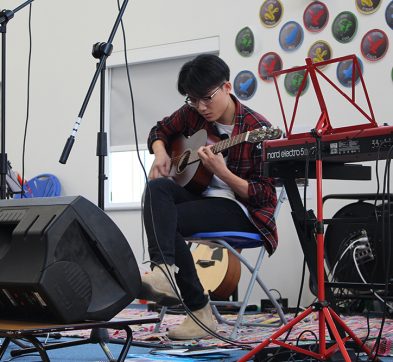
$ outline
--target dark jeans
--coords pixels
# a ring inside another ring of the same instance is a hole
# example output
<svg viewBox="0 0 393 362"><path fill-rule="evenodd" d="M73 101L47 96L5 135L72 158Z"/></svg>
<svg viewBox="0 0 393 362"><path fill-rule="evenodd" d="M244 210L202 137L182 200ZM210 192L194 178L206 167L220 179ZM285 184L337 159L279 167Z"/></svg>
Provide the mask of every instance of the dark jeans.
<svg viewBox="0 0 393 362"><path fill-rule="evenodd" d="M198 310L207 304L207 298L197 275L191 252L184 238L198 232L228 231L233 230L238 231L257 232L255 227L248 219L239 205L231 200L223 198L203 198L188 191L171 180L166 178L158 178L149 182L145 192L144 213L144 220L148 243L148 248L151 260L155 263L175 264L180 270L176 275L176 281L185 304L192 310Z"/></svg>

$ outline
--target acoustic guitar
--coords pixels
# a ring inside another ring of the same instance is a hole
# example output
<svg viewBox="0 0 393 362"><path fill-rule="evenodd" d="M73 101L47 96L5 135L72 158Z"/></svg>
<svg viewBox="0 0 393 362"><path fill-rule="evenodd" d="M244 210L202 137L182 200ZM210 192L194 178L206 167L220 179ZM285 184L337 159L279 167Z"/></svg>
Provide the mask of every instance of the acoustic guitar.
<svg viewBox="0 0 393 362"><path fill-rule="evenodd" d="M206 294L210 294L217 299L224 300L228 298L235 290L240 280L241 268L240 262L228 249L220 247L200 244L192 251L192 254L197 272L199 278Z"/></svg>
<svg viewBox="0 0 393 362"><path fill-rule="evenodd" d="M271 128L263 127L237 135L215 143L219 139L208 135L205 129L200 130L188 138L181 136L172 143L171 148L171 168L169 174L174 180L178 184L193 192L200 193L206 189L210 182L213 175L203 166L197 152L198 148L205 145L214 143L211 149L215 155L237 145L245 142L254 143L259 143L268 139L277 139L281 137L282 131L277 128Z"/></svg>

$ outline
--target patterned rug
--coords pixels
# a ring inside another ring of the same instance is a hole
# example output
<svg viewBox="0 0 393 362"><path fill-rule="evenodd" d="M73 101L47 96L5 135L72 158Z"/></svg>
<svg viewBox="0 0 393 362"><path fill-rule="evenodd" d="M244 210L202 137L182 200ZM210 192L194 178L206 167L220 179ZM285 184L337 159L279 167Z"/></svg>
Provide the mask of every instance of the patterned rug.
<svg viewBox="0 0 393 362"><path fill-rule="evenodd" d="M132 326L133 334L133 340L139 342L151 342L152 344L166 346L174 346L191 345L206 346L228 347L228 343L214 337L210 337L197 341L171 341L166 336L166 330L176 325L180 324L185 317L182 315L166 314L163 322L158 333L154 331L156 326L153 324L139 325ZM365 338L368 333L367 343L368 347L372 348L381 328L381 318L370 318L367 324L367 317L359 316L341 316L342 319L353 332L361 339ZM294 326L286 342L301 343L315 343L316 336L318 335L318 326L317 313L311 313L309 316ZM236 342L241 344L255 346L271 336L274 332L278 330L278 327L243 327L239 329ZM393 355L393 319L386 319L384 325L381 342L379 346L379 355L384 356L389 356ZM121 319L157 317L157 313L139 309L127 308L118 314L115 318ZM264 323L272 323L278 320L277 315L269 314L250 314L245 317L249 323L258 320L263 319ZM220 324L217 331L219 335L229 338L232 327L225 324ZM71 337L88 337L90 332L87 330L82 331L70 331L61 334ZM125 338L125 332L121 331L109 330L110 337L115 338ZM225 315L227 319L235 320L237 315ZM294 315L286 315L288 322L292 319ZM329 342L329 334L326 330L327 342ZM285 333L278 339L284 339Z"/></svg>

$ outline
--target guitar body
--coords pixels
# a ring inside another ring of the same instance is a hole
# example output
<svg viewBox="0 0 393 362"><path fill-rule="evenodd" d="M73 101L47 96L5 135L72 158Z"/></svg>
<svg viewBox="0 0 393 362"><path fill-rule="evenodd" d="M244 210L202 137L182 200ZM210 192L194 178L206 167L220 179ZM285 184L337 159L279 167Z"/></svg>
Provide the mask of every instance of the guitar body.
<svg viewBox="0 0 393 362"><path fill-rule="evenodd" d="M225 140L221 140L216 136L208 135L205 129L200 130L188 138L181 136L174 141L171 146L171 168L168 176L173 178L175 182L192 192L200 193L206 189L210 182L213 174L203 167L198 155L197 151L200 147L208 144L212 144L211 151L216 154L229 148L244 142L255 143L260 143L267 139L276 139L281 137L282 131L278 129L274 128L261 127L261 128L242 133Z"/></svg>
<svg viewBox="0 0 393 362"><path fill-rule="evenodd" d="M240 261L230 252L226 249L221 247L211 246L199 244L192 253L197 273L206 294L211 294L213 297L224 300L228 298L235 290L240 280L241 268Z"/></svg>
<svg viewBox="0 0 393 362"><path fill-rule="evenodd" d="M190 157L196 157L198 148L215 141L208 137L206 130L202 129L197 132L188 138L181 136L174 141L171 146L172 151L171 156L172 160L177 160L172 165L169 176L173 178L177 184L184 187L188 190L195 193L201 193L206 189L210 182L213 175L204 167L199 159L191 164L188 163Z"/></svg>

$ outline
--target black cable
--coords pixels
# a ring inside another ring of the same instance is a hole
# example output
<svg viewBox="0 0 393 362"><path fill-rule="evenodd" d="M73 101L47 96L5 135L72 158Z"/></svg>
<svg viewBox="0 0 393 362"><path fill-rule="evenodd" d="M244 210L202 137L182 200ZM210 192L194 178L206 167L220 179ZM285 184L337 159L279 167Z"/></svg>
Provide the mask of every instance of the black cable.
<svg viewBox="0 0 393 362"><path fill-rule="evenodd" d="M29 18L28 22L29 36L29 50L28 61L27 84L27 90L26 111L26 115L24 133L22 153L22 170L21 193L21 198L23 198L25 193L24 185L25 165L25 158L26 144L28 124L29 119L30 107L30 89L31 67L32 45L31 17L32 11L32 5L30 2L29 7Z"/></svg>
<svg viewBox="0 0 393 362"><path fill-rule="evenodd" d="M393 150L393 146L389 149L386 161L383 184L382 212L382 246L385 246L386 244L390 244L390 239L387 243L386 234L385 222L386 208L386 204L385 199L387 196L388 203L387 207L388 211L388 222L387 220L388 228L388 237L390 237L390 230L391 225L390 218L390 165L392 157ZM390 245L388 245L388 249L389 253L384 260L385 267L387 272L385 278L385 295L383 307L383 312L380 329L372 350L375 353L372 361L376 361L378 357L378 352L382 338L383 328L386 320L387 308L386 298L388 293L389 287L389 274L390 265L385 265L388 261L390 264Z"/></svg>
<svg viewBox="0 0 393 362"><path fill-rule="evenodd" d="M381 154L382 148L386 146L390 142L382 142L378 148L377 156L375 164L375 172L377 184L377 190L374 201L374 205L376 222L378 222L379 216L377 210L377 202L379 198L380 187L379 172L378 173L379 167L379 162L381 158ZM359 350L356 357L356 361L358 362L361 351L361 347L363 347L368 340L371 332L370 325L370 318L369 311L368 309L366 314L367 326L367 334L365 338L363 338L362 345ZM383 324L380 329L379 334L377 338L371 351L371 355L376 350L375 354L372 360L374 361L378 356L378 351L380 340L381 334L382 336ZM383 193L382 198L382 207L384 207L384 199L385 197ZM386 309L384 309L384 313L383 320L385 317ZM389 149L388 156L391 152L392 148ZM384 219L384 212L382 212L382 219ZM386 306L386 295L385 297L385 308ZM390 212L388 218L390 219ZM385 288L386 290L386 283ZM386 176L386 170L385 173ZM390 198L390 192L389 195Z"/></svg>
<svg viewBox="0 0 393 362"><path fill-rule="evenodd" d="M121 21L121 25L123 40L123 45L125 61L126 68L127 78L130 94L131 103L132 109L132 114L133 126L135 142L137 157L143 171L147 188L146 186L145 192L150 192L147 173L143 163L140 156L139 144L136 123L135 109L135 105L132 88L131 79L128 66L128 59L126 49L126 38L124 26L122 19ZM171 285L172 288L177 295L179 299L182 303L187 313L188 308L184 304L181 297L178 292L175 286L175 281L174 281L166 263L164 262L166 272L160 268ZM158 242L156 231L154 227L154 218L152 221L153 226L153 230L155 237L155 242L164 261L165 258L161 248ZM152 207L151 202L149 206L151 210L152 219L153 218ZM203 329L203 327L196 322L192 315L189 316ZM120 4L119 0L117 1L118 8L120 12ZM140 205L142 206L142 213L144 205ZM145 262L155 263L150 261Z"/></svg>
<svg viewBox="0 0 393 362"><path fill-rule="evenodd" d="M286 350L282 350L280 346L280 349L277 351L272 355L267 357L263 362L272 362L280 360L276 358L281 355L285 355L289 353L288 360L289 361L293 361L293 357L296 356L296 352L289 351L289 352Z"/></svg>
<svg viewBox="0 0 393 362"><path fill-rule="evenodd" d="M358 362L359 360L360 355L362 351L362 348L368 340L371 331L370 326L370 324L369 313L366 314L367 326L367 332L366 337L363 338L362 344L359 349L358 353L357 353L355 362Z"/></svg>
<svg viewBox="0 0 393 362"><path fill-rule="evenodd" d="M305 164L304 186L303 193L303 208L304 212L303 217L303 229L306 234L307 226L307 188L309 180L309 173L310 157L313 152L315 157L315 149L316 148L312 147L306 157ZM305 278L306 264L305 256L303 257L302 274L300 288L298 295L295 317L298 315L300 306L301 299L302 293L303 295L304 282Z"/></svg>
<svg viewBox="0 0 393 362"><path fill-rule="evenodd" d="M135 144L137 155L138 160L141 167L143 171L145 182L147 186L145 192L147 191L150 192L147 173L141 158L140 153L138 137L138 133L136 125L135 105L131 80L128 64L127 48L126 44L127 44L125 31L122 19L120 23L122 31L123 45L125 64L126 71L132 110L132 122L134 133ZM156 231L154 227L155 224L153 219L153 229L157 246L164 261L164 256L157 239ZM169 276L169 281L177 294L176 288L174 287L175 283L172 278L168 269L167 272ZM120 4L119 0L117 0L118 11L120 11ZM141 206L142 212L144 206L142 202ZM164 275L168 278L165 272ZM146 262L151 262L150 260Z"/></svg>
<svg viewBox="0 0 393 362"><path fill-rule="evenodd" d="M306 223L307 210L306 206L307 186L309 178L309 171L310 155L313 151L312 147L308 153L307 152L305 164L304 191L303 196L304 200L303 203L304 207L304 211L303 228L306 233L307 221ZM296 307L296 311L294 317L295 318L297 317L300 311L300 307L301 297L303 293L304 284L305 276L305 272L306 264L305 257L303 257L302 273L300 285ZM270 357L266 360L264 362L270 361L273 357L283 354L282 349L285 347L279 347L277 351ZM290 328L287 332L282 343L286 343L293 328Z"/></svg>
<svg viewBox="0 0 393 362"><path fill-rule="evenodd" d="M378 220L379 216L377 210L377 202L379 198L380 188L379 168L379 164L382 148L389 142L382 142L379 146L378 148L375 166L375 173L377 185L377 188L375 197L374 202L374 206L376 222L378 223ZM366 315L367 325L367 334L365 338L363 339L362 344L356 357L356 362L357 360L358 362L361 351L361 349L369 339L370 333L371 332L370 327L370 319L369 321L370 316L369 315L370 311L368 309ZM379 342L377 347L377 345L377 339L371 351L371 355L375 350L376 347L378 350L379 344ZM373 358L373 362L377 357L378 353L376 352ZM379 334L383 333L382 332L383 326L380 330ZM383 218L383 214L382 212L382 216Z"/></svg>
<svg viewBox="0 0 393 362"><path fill-rule="evenodd" d="M125 63L126 72L131 104L132 122L133 129L134 133L135 144L138 161L142 169L144 176L145 180L145 184L148 185L148 178L146 170L143 162L140 155L138 136L138 133L136 125L135 105L132 86L131 82L131 78L128 65L127 44L124 25L121 19L120 24L122 32L123 48ZM142 240L143 256L145 253L144 243L143 224L143 207L144 207L143 203L144 195L142 195L141 202L141 209L142 231ZM120 11L120 4L119 0L117 0L118 11ZM159 251L161 250L158 244Z"/></svg>
<svg viewBox="0 0 393 362"><path fill-rule="evenodd" d="M309 153L307 155L305 162L304 188L303 191L303 208L304 212L303 219L303 229L306 236L307 224L307 187L309 180L309 174L310 154L316 149L312 148L311 148ZM301 299L303 292L305 276L306 262L305 257L303 257L302 274L300 286L296 308L296 310L294 318L296 318L299 313Z"/></svg>
<svg viewBox="0 0 393 362"><path fill-rule="evenodd" d="M135 111L133 94L130 75L128 67L128 59L126 51L126 38L123 21L120 22L122 31L125 61L126 69L131 101L132 111L132 115L134 134L136 148L138 160L142 168L147 186L145 192L150 192L147 174L140 156L139 145L137 134ZM239 347L246 348L251 348L246 344L237 342L231 339L221 336L207 327L195 317L189 309L184 303L175 286L175 282L172 278L171 274L168 267L166 263L164 263L166 270L164 274L168 280L183 306L188 315L192 318L195 323L204 330L213 336L225 342ZM155 242L157 243L158 249L164 261L165 259L162 250L159 245L157 235L154 227ZM120 5L119 0L117 0L118 9L120 10ZM152 207L151 202L149 206L152 211ZM154 226L154 220L152 220L153 228ZM153 261L145 261L151 263ZM151 216L153 214L151 211ZM143 211L143 205L142 208Z"/></svg>
<svg viewBox="0 0 393 362"><path fill-rule="evenodd" d="M314 346L318 343L318 336L311 330L303 330L298 336L296 340L296 346L299 347L300 338L305 334L308 333L314 336L315 341L314 345L312 343L309 347L308 350L313 352L318 353L316 352L314 347L314 351L312 350ZM307 356L302 359L303 362L309 361L313 361L315 360L313 357L306 355Z"/></svg>
<svg viewBox="0 0 393 362"><path fill-rule="evenodd" d="M374 205L377 206L377 202L380 190L380 186L379 171L378 173L379 167L379 162L381 159L381 155L382 149L387 145L391 143L387 141L385 141L381 143L378 148L376 162L375 168L375 172L377 184L377 189L376 196L374 201ZM376 213L376 217L378 220L378 216Z"/></svg>

